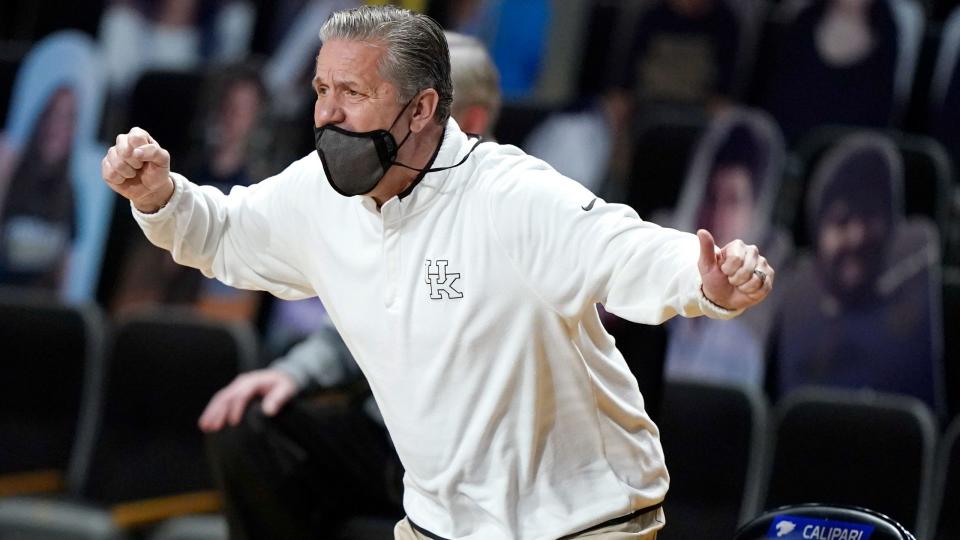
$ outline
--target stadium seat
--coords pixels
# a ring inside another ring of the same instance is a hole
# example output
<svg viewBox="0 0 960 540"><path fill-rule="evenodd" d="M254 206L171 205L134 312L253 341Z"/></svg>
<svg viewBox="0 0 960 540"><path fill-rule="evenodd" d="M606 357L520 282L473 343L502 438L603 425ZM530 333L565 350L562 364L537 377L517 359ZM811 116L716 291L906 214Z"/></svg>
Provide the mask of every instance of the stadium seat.
<svg viewBox="0 0 960 540"><path fill-rule="evenodd" d="M226 520L220 515L192 515L173 518L166 521L156 528L146 539L150 540L228 540L228 530Z"/></svg>
<svg viewBox="0 0 960 540"><path fill-rule="evenodd" d="M553 112L560 110L559 107L543 104L513 104L507 103L502 107L498 122L494 129L494 137L500 144L510 144L520 147L532 130Z"/></svg>
<svg viewBox="0 0 960 540"><path fill-rule="evenodd" d="M55 299L7 290L0 294L0 340L3 344L0 384L0 461L0 496L57 491L74 482L79 471L74 466L70 482L66 477L81 415L92 403L81 403L83 386L95 384L101 371L105 329L102 314L94 305L68 306Z"/></svg>
<svg viewBox="0 0 960 540"><path fill-rule="evenodd" d="M850 505L869 508L887 515L913 530L919 538L926 538L936 434L933 416L923 403L910 397L866 391L844 391L809 387L787 396L775 407L773 448L767 472L763 499L765 508L812 502L834 505Z"/></svg>
<svg viewBox="0 0 960 540"><path fill-rule="evenodd" d="M940 446L936 471L934 477L937 484L935 488L932 517L931 538L935 540L952 540L960 538L960 416L957 416L947 429Z"/></svg>
<svg viewBox="0 0 960 540"><path fill-rule="evenodd" d="M763 459L767 421L767 404L758 391L752 388L693 382L669 381L665 384L663 405L658 425L672 483L664 508L668 523L661 535L664 540L695 540L707 538L729 539L741 522L757 513L757 487Z"/></svg>
<svg viewBox="0 0 960 540"><path fill-rule="evenodd" d="M943 307L944 357L944 382L947 411L945 418L952 418L960 414L960 267L953 266L943 268Z"/></svg>
<svg viewBox="0 0 960 540"><path fill-rule="evenodd" d="M956 6L943 24L940 45L937 52L930 83L927 117L930 133L944 144L951 153L955 161L960 157L960 94L960 69L957 69L960 61L960 6Z"/></svg>
<svg viewBox="0 0 960 540"><path fill-rule="evenodd" d="M804 195L812 175L827 152L845 138L856 133L869 132L889 140L899 152L903 166L904 209L907 215L924 215L935 222L944 240L949 238L946 233L951 229L951 212L953 185L954 181L951 160L944 146L932 137L891 129L876 131L868 131L857 127L832 125L816 129L798 142L793 153L780 206L781 220L791 228L798 244L808 245L807 232L803 224L806 208Z"/></svg>
<svg viewBox="0 0 960 540"><path fill-rule="evenodd" d="M29 42L15 42L4 45L0 45L0 125L5 125L16 74L24 55L29 46Z"/></svg>
<svg viewBox="0 0 960 540"><path fill-rule="evenodd" d="M741 528L734 537L734 540L765 540L769 538L776 538L784 540L843 538L854 539L889 540L915 540L914 536L901 525L883 514L859 507L836 506L811 503L779 507L759 515Z"/></svg>
<svg viewBox="0 0 960 540"><path fill-rule="evenodd" d="M209 399L239 372L253 368L256 364L255 340L251 329L244 325L232 325L200 319L188 311L167 311L133 316L119 324L109 360L101 423L90 449L90 457L79 495L92 500L113 503L206 489L212 487L204 452L203 439L196 422Z"/></svg>
<svg viewBox="0 0 960 540"><path fill-rule="evenodd" d="M613 0L590 1L583 37L582 54L578 62L576 95L589 96L600 94L609 83L610 73L613 63L618 56L618 47L622 24L626 15L625 3Z"/></svg>
<svg viewBox="0 0 960 540"><path fill-rule="evenodd" d="M652 212L673 209L677 203L696 146L707 126L707 117L703 112L691 109L663 107L643 114L637 121L632 136L632 147L631 164L623 189L624 195L622 201L636 209L642 219L650 219Z"/></svg>
<svg viewBox="0 0 960 540"><path fill-rule="evenodd" d="M625 8L629 36L609 54L613 61L606 68L613 76L617 85L633 94L638 105L645 108L667 103L707 107L721 101L740 99L753 63L757 31L766 3L753 0L726 0L690 5L662 0L644 2L622 3Z"/></svg>
<svg viewBox="0 0 960 540"><path fill-rule="evenodd" d="M188 155L199 134L192 129L200 111L199 91L203 86L205 78L203 72L185 71L151 71L143 74L136 83L131 94L128 113L127 125L120 128L124 131L134 126L144 128L169 151L174 160ZM172 163L174 169L183 164Z"/></svg>
<svg viewBox="0 0 960 540"><path fill-rule="evenodd" d="M70 523L113 523L107 535L143 527L173 516L219 510L221 500L214 489L201 431L195 424L210 397L241 371L255 367L256 358L254 332L246 325L221 323L200 319L189 311L170 310L132 315L119 323L108 355L102 387L88 387L85 391L96 397L98 406L85 409L83 424L97 427L81 434L70 465L79 471L77 481L61 500L22 499L0 500L0 536L17 533L30 538L70 528Z"/></svg>

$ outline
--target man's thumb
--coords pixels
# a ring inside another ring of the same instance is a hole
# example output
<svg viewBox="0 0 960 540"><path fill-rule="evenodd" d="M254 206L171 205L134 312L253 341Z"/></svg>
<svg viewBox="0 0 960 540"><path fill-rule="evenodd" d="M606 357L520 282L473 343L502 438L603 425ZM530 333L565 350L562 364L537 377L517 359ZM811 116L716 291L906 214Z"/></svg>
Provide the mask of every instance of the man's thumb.
<svg viewBox="0 0 960 540"><path fill-rule="evenodd" d="M706 274L718 265L718 250L715 244L714 239L711 233L704 229L698 229L697 234L700 246L700 256L698 262L698 266L701 274Z"/></svg>

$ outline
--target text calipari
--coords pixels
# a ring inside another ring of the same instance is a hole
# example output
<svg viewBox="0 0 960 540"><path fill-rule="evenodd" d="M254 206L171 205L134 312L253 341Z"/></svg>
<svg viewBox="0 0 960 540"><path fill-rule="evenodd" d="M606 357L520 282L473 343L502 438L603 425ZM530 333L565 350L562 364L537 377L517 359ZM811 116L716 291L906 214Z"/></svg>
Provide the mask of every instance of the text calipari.
<svg viewBox="0 0 960 540"><path fill-rule="evenodd" d="M447 271L448 260L436 260L435 264L429 259L425 260L426 272L426 282L430 288L430 299L442 299L443 295L440 293L445 293L448 299L455 299L462 298L463 294L452 285L460 278L460 273L452 273Z"/></svg>

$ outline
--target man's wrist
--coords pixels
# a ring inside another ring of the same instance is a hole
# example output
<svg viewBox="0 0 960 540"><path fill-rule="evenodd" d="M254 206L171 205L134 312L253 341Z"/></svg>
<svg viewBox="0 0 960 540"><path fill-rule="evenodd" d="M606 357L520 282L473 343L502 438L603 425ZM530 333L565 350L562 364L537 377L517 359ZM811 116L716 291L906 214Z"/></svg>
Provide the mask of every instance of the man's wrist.
<svg viewBox="0 0 960 540"><path fill-rule="evenodd" d="M733 309L727 308L717 303L706 295L702 285L699 288L700 306L702 313L710 318L717 319L729 319L735 317L744 311L741 309Z"/></svg>
<svg viewBox="0 0 960 540"><path fill-rule="evenodd" d="M132 201L134 207L140 212L144 214L152 214L156 213L165 207L172 198L175 191L175 183L173 179L169 177L169 184L161 190L157 192L149 193L140 199Z"/></svg>
<svg viewBox="0 0 960 540"><path fill-rule="evenodd" d="M733 312L737 310L730 308L726 307L716 302L707 295L701 283L700 290L701 294L704 300L714 307L720 310Z"/></svg>

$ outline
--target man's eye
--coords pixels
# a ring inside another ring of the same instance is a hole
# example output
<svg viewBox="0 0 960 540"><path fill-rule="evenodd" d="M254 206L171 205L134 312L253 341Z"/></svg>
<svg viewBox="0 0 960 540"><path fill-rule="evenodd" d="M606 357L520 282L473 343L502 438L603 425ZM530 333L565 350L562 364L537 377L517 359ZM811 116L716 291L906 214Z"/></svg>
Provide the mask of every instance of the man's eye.
<svg viewBox="0 0 960 540"><path fill-rule="evenodd" d="M360 93L354 90L348 90L347 93L348 96L352 97L356 97L360 96Z"/></svg>

